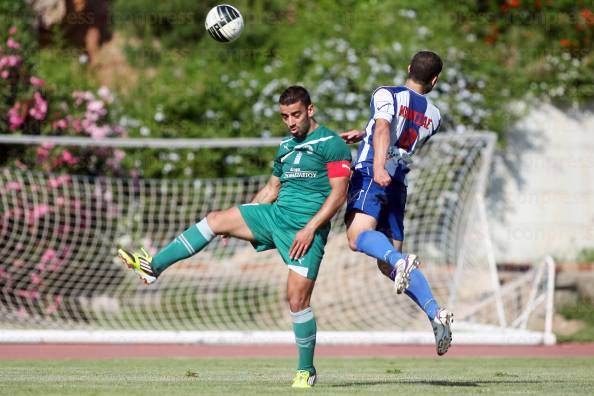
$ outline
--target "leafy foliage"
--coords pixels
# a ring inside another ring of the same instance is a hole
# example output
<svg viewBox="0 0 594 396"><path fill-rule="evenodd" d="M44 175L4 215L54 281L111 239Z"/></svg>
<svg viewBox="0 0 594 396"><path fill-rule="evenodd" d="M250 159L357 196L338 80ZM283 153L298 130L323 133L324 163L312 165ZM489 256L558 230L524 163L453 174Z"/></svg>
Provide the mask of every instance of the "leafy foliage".
<svg viewBox="0 0 594 396"><path fill-rule="evenodd" d="M504 145L507 127L528 110L527 104L538 103L535 98L554 101L564 105L578 105L592 100L594 82L593 47L594 9L585 2L561 1L477 0L460 3L428 1L413 5L403 0L288 2L277 0L239 0L234 3L243 14L247 25L240 39L227 45L215 42L204 32L203 19L213 1L178 0L165 2L142 0L118 1L113 6L114 27L132 70L130 86L118 92L119 103L112 105L115 122L133 137L234 137L281 136L287 134L278 117L276 99L284 87L291 84L304 84L311 92L318 109L318 119L333 129L340 130L363 127L367 119L370 93L379 85L403 83L409 58L419 49L431 49L443 56L445 67L438 84L429 96L441 110L444 120L442 131L495 130ZM267 173L274 149L254 148L247 150L225 150L173 153L149 151L130 151L123 163L126 168L140 167L143 175L151 177L205 177ZM38 51L33 61L55 95L66 96L83 89L95 92L100 86L93 80L93 71L77 64L74 55L57 63L54 48Z"/></svg>

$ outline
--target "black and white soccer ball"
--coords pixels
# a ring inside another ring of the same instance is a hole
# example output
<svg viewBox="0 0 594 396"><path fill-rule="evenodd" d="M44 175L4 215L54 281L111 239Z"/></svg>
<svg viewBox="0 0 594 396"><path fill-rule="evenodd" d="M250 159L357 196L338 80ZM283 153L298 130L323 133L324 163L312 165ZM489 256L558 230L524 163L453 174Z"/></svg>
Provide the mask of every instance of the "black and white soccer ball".
<svg viewBox="0 0 594 396"><path fill-rule="evenodd" d="M230 5L223 4L216 6L209 11L206 17L205 23L205 27L211 37L220 42L230 42L236 40L240 35L244 26L243 18L238 9Z"/></svg>

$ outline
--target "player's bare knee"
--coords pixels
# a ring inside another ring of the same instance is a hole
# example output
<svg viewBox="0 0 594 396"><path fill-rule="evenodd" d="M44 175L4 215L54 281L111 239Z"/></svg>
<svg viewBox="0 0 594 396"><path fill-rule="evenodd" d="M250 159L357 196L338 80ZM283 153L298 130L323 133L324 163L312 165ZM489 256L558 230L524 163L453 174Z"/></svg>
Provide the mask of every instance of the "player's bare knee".
<svg viewBox="0 0 594 396"><path fill-rule="evenodd" d="M355 252L357 251L356 241L358 235L350 234L352 233L347 233L348 244L350 249Z"/></svg>
<svg viewBox="0 0 594 396"><path fill-rule="evenodd" d="M298 312L303 310L309 307L310 303L309 299L307 296L301 295L296 295L294 296L289 296L289 302L288 300L290 311L293 312Z"/></svg>
<svg viewBox="0 0 594 396"><path fill-rule="evenodd" d="M206 218L208 225L215 234L219 234L224 233L224 230L222 230L223 223L221 213L223 212L218 211L214 211L207 214Z"/></svg>

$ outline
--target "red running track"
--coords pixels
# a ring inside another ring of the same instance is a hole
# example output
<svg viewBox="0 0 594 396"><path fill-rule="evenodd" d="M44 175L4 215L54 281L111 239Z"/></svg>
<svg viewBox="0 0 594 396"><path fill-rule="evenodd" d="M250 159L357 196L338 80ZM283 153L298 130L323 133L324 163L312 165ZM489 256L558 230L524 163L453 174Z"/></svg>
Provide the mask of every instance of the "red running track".
<svg viewBox="0 0 594 396"><path fill-rule="evenodd" d="M105 359L181 357L191 358L210 357L293 357L297 351L293 345L221 345L131 344L0 344L0 359ZM551 346L500 346L468 345L452 346L446 357L587 357L594 358L594 344L562 344ZM437 357L433 346L425 345L319 345L316 349L316 356L321 357Z"/></svg>

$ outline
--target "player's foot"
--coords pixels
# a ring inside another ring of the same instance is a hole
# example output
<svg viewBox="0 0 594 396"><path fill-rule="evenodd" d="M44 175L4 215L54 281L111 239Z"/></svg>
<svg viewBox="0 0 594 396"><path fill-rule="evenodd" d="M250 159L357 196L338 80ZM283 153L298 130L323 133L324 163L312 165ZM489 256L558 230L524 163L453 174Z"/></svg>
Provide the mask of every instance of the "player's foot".
<svg viewBox="0 0 594 396"><path fill-rule="evenodd" d="M141 247L142 253L132 253L122 249L118 249L118 256L126 266L134 271L142 279L144 283L148 285L156 281L157 276L151 266L152 256Z"/></svg>
<svg viewBox="0 0 594 396"><path fill-rule="evenodd" d="M293 388L309 388L313 387L317 379L316 372L311 373L307 370L298 370L293 380L292 385Z"/></svg>
<svg viewBox="0 0 594 396"><path fill-rule="evenodd" d="M394 287L397 294L401 294L404 290L408 288L410 279L410 274L412 270L419 267L419 262L416 255L408 255L402 259L398 260L394 269L396 273L394 277Z"/></svg>
<svg viewBox="0 0 594 396"><path fill-rule="evenodd" d="M435 337L437 354L441 356L447 352L452 340L451 324L453 321L453 313L447 310L442 308L438 312L435 318L431 323Z"/></svg>

